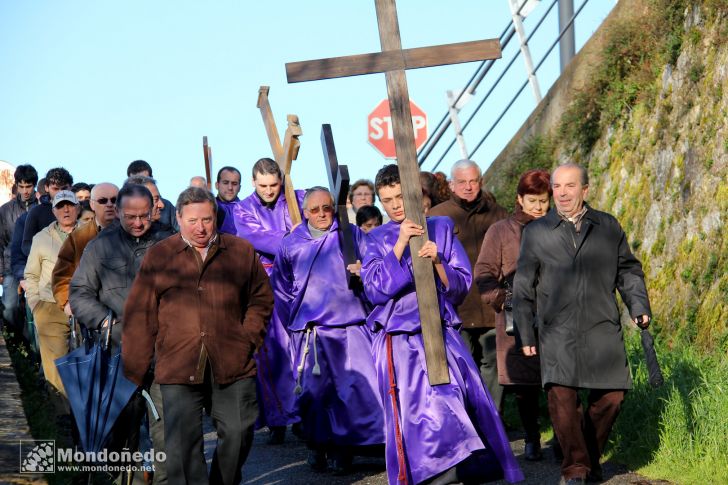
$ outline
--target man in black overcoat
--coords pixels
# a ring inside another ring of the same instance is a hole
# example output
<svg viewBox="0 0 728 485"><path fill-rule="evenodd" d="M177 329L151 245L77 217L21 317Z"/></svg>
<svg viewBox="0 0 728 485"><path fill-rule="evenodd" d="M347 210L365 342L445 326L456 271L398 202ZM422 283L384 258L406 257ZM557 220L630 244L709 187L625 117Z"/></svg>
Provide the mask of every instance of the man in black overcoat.
<svg viewBox="0 0 728 485"><path fill-rule="evenodd" d="M628 367L615 289L619 292L635 323L641 317L647 326L651 312L641 264L632 253L623 230L617 220L609 214L595 210L584 202L588 192L588 175L584 168L574 164L565 164L554 170L551 180L555 205L546 216L531 223L524 230L514 285L514 317L526 356L540 353L542 382L547 392L549 409L555 432L563 450L562 477L567 484L601 479L600 456L627 390L633 385ZM578 393L581 388L589 390L588 407L583 410Z"/></svg>

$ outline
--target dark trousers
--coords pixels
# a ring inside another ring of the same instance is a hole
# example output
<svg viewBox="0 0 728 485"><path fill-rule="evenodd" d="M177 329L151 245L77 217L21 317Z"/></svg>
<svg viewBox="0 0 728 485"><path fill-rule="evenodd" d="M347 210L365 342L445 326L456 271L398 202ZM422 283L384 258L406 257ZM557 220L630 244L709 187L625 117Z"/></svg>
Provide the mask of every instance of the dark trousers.
<svg viewBox="0 0 728 485"><path fill-rule="evenodd" d="M246 378L227 385L220 385L212 382L209 373L204 384L194 385L160 385L163 399L164 415L164 433L167 458L166 465L168 482L175 485L180 484L200 485L209 483L231 485L240 483L242 477L241 469L251 448L253 437L253 428L258 412L256 397L255 378ZM211 414L218 436L216 449L213 457L209 480L204 454L204 441L202 425L202 413L207 398L211 401Z"/></svg>
<svg viewBox="0 0 728 485"><path fill-rule="evenodd" d="M489 392L497 408L500 412L502 408L503 386L499 384L498 377L496 343L496 328L462 328L460 332L461 337L473 356L475 362L479 367L481 376L485 385Z"/></svg>
<svg viewBox="0 0 728 485"><path fill-rule="evenodd" d="M547 388L548 406L554 430L562 449L564 456L561 467L562 476L566 479L577 478L585 478L590 471L600 471L600 458L612 427L619 413L625 394L624 390L589 390L587 411L585 414L577 388L549 384Z"/></svg>
<svg viewBox="0 0 728 485"><path fill-rule="evenodd" d="M17 332L22 329L22 320L20 312L18 288L19 284L18 280L10 273L4 275L2 284L3 290L2 300L3 304L3 319L8 323L10 331Z"/></svg>
<svg viewBox="0 0 728 485"><path fill-rule="evenodd" d="M151 409L147 403L147 414L149 425L149 430L152 446L157 451L162 451L166 453L164 438L164 415L163 400L160 385L155 382L150 387L149 392L160 419L156 420ZM154 485L166 485L168 482L166 468L166 462L154 460Z"/></svg>
<svg viewBox="0 0 728 485"><path fill-rule="evenodd" d="M526 435L525 439L526 443L540 443L540 435L539 416L540 412L539 405L539 397L541 390L540 386L522 385L513 385L511 386L506 386L508 392L514 393L519 416Z"/></svg>

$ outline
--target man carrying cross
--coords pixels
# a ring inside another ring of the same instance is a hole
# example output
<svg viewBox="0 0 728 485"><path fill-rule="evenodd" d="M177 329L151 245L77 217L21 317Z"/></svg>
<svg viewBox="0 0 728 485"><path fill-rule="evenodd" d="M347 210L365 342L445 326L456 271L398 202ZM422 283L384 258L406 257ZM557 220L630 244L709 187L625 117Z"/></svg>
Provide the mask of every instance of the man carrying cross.
<svg viewBox="0 0 728 485"><path fill-rule="evenodd" d="M523 476L515 460L493 401L484 386L475 362L456 331L461 322L455 310L467 294L472 278L467 254L453 233L453 223L446 217L432 217L426 220L430 239L415 256L408 250L410 237L423 234L423 227L405 218L399 171L396 165L387 165L376 175L375 186L379 200L392 221L368 233L361 275L367 297L375 307L367 321L376 331L373 348L381 397L385 404L386 446L387 471L390 483L419 483L436 477L444 483L472 480L483 481L504 477L510 482L522 480ZM444 337L446 360L451 383L433 386L428 383L428 370L425 366L425 352L412 268L414 258L428 258L436 275L437 301Z"/></svg>
<svg viewBox="0 0 728 485"><path fill-rule="evenodd" d="M377 379L372 358L372 333L366 326L367 308L362 294L349 288L345 272L358 273L358 264L345 267L337 221L334 216L334 201L328 190L322 187L313 187L307 191L303 204L305 223L298 226L283 241L275 259L271 281L274 291L276 313L291 334L292 351L297 368L296 399L304 434L312 450L308 462L316 471L327 469L327 454L335 475L349 471L355 447L384 444L382 404L377 389ZM349 224L347 228L359 243L363 235L356 226Z"/></svg>
<svg viewBox="0 0 728 485"><path fill-rule="evenodd" d="M282 174L278 164L270 158L262 158L255 163L252 170L254 192L234 206L233 215L237 236L248 240L254 247L267 273L271 273L275 256L279 249L282 240L294 227L283 187ZM256 354L259 401L261 409L259 424L268 426L271 431L271 444L279 444L283 442L287 425L295 423L299 420L294 411L294 394L295 380L289 350L290 341L287 333L274 312L263 344ZM299 208L303 200L304 191L297 191L296 195Z"/></svg>

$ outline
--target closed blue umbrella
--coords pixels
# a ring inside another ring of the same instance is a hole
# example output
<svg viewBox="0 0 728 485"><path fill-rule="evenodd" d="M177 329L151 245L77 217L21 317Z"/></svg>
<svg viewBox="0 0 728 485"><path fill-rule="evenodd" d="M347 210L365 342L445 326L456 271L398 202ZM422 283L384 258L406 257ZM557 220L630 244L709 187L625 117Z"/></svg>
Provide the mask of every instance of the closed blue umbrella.
<svg viewBox="0 0 728 485"><path fill-rule="evenodd" d="M137 390L137 386L124 376L120 352L112 353L109 347L109 334L113 323L111 311L107 318L106 336L99 342L91 343L87 340L85 344L65 356L54 361L62 380L79 433L82 447L87 452L97 452L101 450L115 422L126 405Z"/></svg>

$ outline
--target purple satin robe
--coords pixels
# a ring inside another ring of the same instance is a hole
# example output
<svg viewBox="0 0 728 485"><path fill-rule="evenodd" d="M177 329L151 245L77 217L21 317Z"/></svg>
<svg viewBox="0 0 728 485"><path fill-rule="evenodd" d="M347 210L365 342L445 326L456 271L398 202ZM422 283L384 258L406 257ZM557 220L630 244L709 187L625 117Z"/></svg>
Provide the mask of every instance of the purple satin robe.
<svg viewBox="0 0 728 485"><path fill-rule="evenodd" d="M233 235L237 235L237 231L234 220L234 213L233 213L235 205L240 202L240 199L236 197L233 201L225 201L219 198L216 199L218 211L224 211L225 215L222 225L218 229L219 232L225 233Z"/></svg>
<svg viewBox="0 0 728 485"><path fill-rule="evenodd" d="M313 239L305 222L282 241L280 250L275 259L271 281L275 296L276 312L291 334L291 343L297 374L297 409L302 419L304 433L311 444L321 445L352 446L384 444L384 429L383 412L372 354L372 334L365 324L367 313L364 301L347 286L345 265L340 247L336 221L328 232L317 239ZM355 225L349 225L358 242L363 235Z"/></svg>
<svg viewBox="0 0 728 485"><path fill-rule="evenodd" d="M256 354L258 399L261 410L258 420L258 426L285 426L300 421L295 411L295 397L293 393L295 379L290 350L290 338L274 310L263 344ZM283 191L274 205L270 208L263 204L256 192L235 204L233 208L233 219L237 236L248 240L255 248L266 271L270 276L274 259L283 238L289 232L292 225ZM300 209L305 192L296 191Z"/></svg>
<svg viewBox="0 0 728 485"><path fill-rule="evenodd" d="M290 230L292 225L284 192L282 190L275 204L271 207L264 205L259 196L254 192L249 196L236 204L233 210L233 217L238 237L246 239L253 245L269 275L271 271L274 258L277 253L283 238ZM303 204L304 191L296 190L298 200L299 210Z"/></svg>
<svg viewBox="0 0 728 485"><path fill-rule="evenodd" d="M399 234L399 224L392 221L371 231L367 236L362 271L362 277L367 296L375 307L367 320L377 333L374 339L374 353L381 397L385 408L386 454L389 484L397 484L400 471L395 433L394 411L390 393L390 370L394 374L397 390L397 405L404 452L405 472L409 483L420 483L470 458L477 461L482 480L494 480L504 476L510 482L523 481L523 475L512 452L495 405L483 383L476 365L457 332L460 321L454 308L465 298L472 280L470 264L466 252L453 233L453 223L448 217L429 217L427 221L429 236L436 244L449 284L448 289L436 278L446 353L450 374L450 384L429 386L412 270L412 258L408 248L398 262L392 251ZM391 335L392 355L387 355L386 336ZM393 369L389 367L388 359L392 357Z"/></svg>

